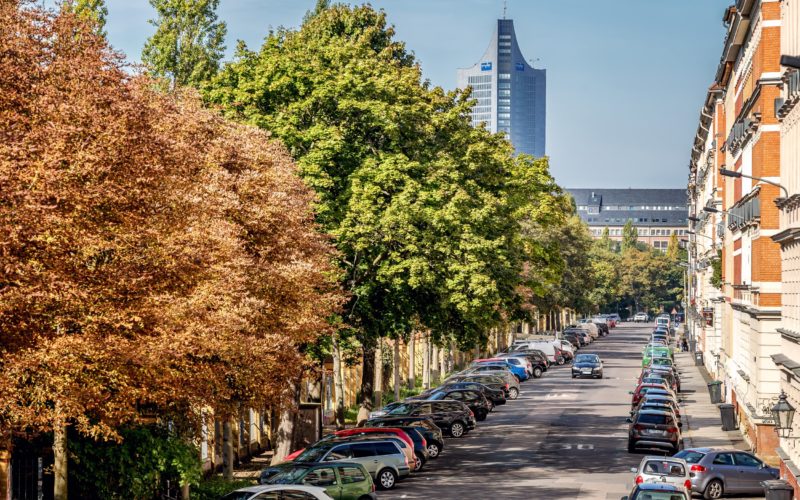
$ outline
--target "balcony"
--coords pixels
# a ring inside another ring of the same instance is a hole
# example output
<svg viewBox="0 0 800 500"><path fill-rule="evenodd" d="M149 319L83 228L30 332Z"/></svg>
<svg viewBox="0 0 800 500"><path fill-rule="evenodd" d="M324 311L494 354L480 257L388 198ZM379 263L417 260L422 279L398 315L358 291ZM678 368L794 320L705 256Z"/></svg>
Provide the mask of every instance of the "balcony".
<svg viewBox="0 0 800 500"><path fill-rule="evenodd" d="M759 307L759 295L760 297L759 289L746 285L733 285L733 292L732 305L744 307Z"/></svg>

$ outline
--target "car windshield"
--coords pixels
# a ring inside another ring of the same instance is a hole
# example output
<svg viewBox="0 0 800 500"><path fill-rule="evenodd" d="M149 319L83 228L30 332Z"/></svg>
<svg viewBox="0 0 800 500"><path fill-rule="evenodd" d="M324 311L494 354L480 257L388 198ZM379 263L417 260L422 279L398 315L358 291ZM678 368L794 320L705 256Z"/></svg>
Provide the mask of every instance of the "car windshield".
<svg viewBox="0 0 800 500"><path fill-rule="evenodd" d="M295 460L298 462L316 462L321 461L324 454L328 451L329 447L314 447L307 449L297 456Z"/></svg>
<svg viewBox="0 0 800 500"><path fill-rule="evenodd" d="M390 415L403 415L408 414L414 409L414 405L410 404L401 404L387 413Z"/></svg>
<svg viewBox="0 0 800 500"><path fill-rule="evenodd" d="M433 400L440 400L444 399L447 395L449 393L442 391L436 391L429 396L428 399Z"/></svg>
<svg viewBox="0 0 800 500"><path fill-rule="evenodd" d="M691 450L682 450L674 455L674 457L683 459L688 463L694 464L695 463L699 463L706 454L697 451Z"/></svg>
<svg viewBox="0 0 800 500"><path fill-rule="evenodd" d="M575 362L593 363L598 361L599 359L596 355L580 354L575 358Z"/></svg>
<svg viewBox="0 0 800 500"><path fill-rule="evenodd" d="M298 467L285 471L281 472L277 474L270 478L267 482L270 484L297 484L299 480L305 473L309 469L306 467Z"/></svg>
<svg viewBox="0 0 800 500"><path fill-rule="evenodd" d="M686 475L686 471L684 465L679 462L667 460L648 460L643 467L643 473L654 475L669 476L677 476L681 477Z"/></svg>
<svg viewBox="0 0 800 500"><path fill-rule="evenodd" d="M684 493L680 492L658 491L653 491L650 490L646 491L641 491L636 495L635 500L686 500L687 498Z"/></svg>
<svg viewBox="0 0 800 500"><path fill-rule="evenodd" d="M665 425L667 422L667 415L661 414L651 414L640 414L636 422L640 424L644 424Z"/></svg>

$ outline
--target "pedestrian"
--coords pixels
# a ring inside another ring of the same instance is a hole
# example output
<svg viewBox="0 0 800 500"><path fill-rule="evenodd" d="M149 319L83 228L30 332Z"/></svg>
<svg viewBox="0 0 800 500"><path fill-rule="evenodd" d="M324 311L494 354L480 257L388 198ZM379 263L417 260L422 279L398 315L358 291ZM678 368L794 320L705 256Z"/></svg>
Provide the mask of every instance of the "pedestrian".
<svg viewBox="0 0 800 500"><path fill-rule="evenodd" d="M687 352L689 350L688 345L687 339L684 337L681 342L681 348L683 352Z"/></svg>

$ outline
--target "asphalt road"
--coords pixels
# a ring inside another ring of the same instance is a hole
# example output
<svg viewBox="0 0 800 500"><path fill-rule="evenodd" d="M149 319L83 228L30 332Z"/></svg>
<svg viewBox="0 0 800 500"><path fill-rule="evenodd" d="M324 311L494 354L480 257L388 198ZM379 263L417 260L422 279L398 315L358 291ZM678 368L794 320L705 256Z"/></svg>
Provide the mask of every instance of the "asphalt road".
<svg viewBox="0 0 800 500"><path fill-rule="evenodd" d="M637 466L642 456L627 453L627 419L630 406L630 394L640 370L641 349L653 326L624 324L612 330L611 334L583 348L580 352L599 354L604 364L604 379L571 379L569 367L553 367L540 379L524 381L519 399L498 408L472 432L462 439L448 439L441 457L428 463L425 470L399 483L393 491L379 492L380 499L618 499L630 491L633 478L630 468Z"/></svg>

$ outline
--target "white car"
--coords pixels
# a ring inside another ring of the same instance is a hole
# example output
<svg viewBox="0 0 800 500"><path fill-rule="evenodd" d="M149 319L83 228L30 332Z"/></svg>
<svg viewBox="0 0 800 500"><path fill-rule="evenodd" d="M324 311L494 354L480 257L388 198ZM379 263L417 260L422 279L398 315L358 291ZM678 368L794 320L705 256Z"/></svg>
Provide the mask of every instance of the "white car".
<svg viewBox="0 0 800 500"><path fill-rule="evenodd" d="M239 489L224 496L221 500L281 500L285 498L297 498L323 500L334 500L327 494L325 489L321 487L301 485L262 485Z"/></svg>
<svg viewBox="0 0 800 500"><path fill-rule="evenodd" d="M658 456L645 456L637 467L630 470L637 475L634 480L635 484L648 483L667 483L679 487L684 488L691 498L691 481L689 467L684 459L679 458Z"/></svg>
<svg viewBox="0 0 800 500"><path fill-rule="evenodd" d="M649 318L647 313L641 312L636 314L634 317L634 322L647 322Z"/></svg>

